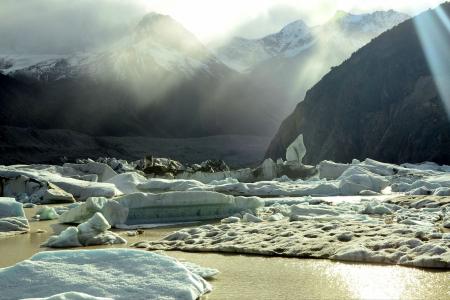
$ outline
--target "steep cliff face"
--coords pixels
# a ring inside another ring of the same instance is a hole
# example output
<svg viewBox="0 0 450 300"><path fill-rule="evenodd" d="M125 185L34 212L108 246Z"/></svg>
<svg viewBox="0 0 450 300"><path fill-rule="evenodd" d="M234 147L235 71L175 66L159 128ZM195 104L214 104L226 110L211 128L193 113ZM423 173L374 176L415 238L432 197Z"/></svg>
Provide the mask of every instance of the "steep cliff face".
<svg viewBox="0 0 450 300"><path fill-rule="evenodd" d="M368 157L383 161L399 163L408 162L433 161L441 163L450 163L450 124L445 107L436 87L436 79L431 72L423 48L416 26L418 18L430 18L437 14L433 11L429 11L411 20L407 21L380 36L354 54L340 66L332 69L325 77L308 92L303 102L299 103L295 110L282 124L267 151L266 156L274 158L283 157L286 149L299 134L303 134L307 152L303 162L313 164L325 159L349 163L353 158L362 159ZM450 4L446 3L440 7L448 15L450 11Z"/></svg>

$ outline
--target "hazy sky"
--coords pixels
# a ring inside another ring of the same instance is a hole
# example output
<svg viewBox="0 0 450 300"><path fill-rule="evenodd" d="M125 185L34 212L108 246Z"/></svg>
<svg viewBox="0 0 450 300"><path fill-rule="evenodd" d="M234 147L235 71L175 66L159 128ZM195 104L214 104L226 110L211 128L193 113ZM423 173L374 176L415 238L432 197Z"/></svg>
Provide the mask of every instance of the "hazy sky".
<svg viewBox="0 0 450 300"><path fill-rule="evenodd" d="M146 4L147 9L154 10L169 14L179 21L202 40L209 40L217 36L225 35L230 32L247 37L258 37L278 30L288 22L301 18L305 20L310 26L322 23L333 16L337 9L356 13L371 12L375 10L384 10L393 9L413 15L444 2L444 0L362 0L255 0L228 0L224 1L210 0L143 0Z"/></svg>
<svg viewBox="0 0 450 300"><path fill-rule="evenodd" d="M320 24L332 17L337 10L342 10L357 13L394 9L413 15L427 8L435 6L444 1L404 0L292 0L128 0L0 0L0 52L8 48L18 51L27 52L32 51L43 53L50 51L57 53L65 53L69 51L79 51L111 41L131 30L145 13L153 11L170 15L182 24L205 43L232 35L238 35L246 37L259 37L277 31L289 22L302 18L310 25Z"/></svg>

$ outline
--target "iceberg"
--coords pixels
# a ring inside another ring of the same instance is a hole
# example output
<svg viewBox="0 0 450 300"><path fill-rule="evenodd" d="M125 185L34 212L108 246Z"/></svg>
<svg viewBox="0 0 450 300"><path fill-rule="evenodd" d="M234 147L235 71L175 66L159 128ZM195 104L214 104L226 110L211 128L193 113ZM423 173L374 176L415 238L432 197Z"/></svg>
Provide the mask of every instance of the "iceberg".
<svg viewBox="0 0 450 300"><path fill-rule="evenodd" d="M339 182L339 188L342 195L358 195L362 191L367 191L380 192L385 188L389 186L389 181L383 177L375 174L369 171L359 167L352 166L343 172L342 175L338 178Z"/></svg>
<svg viewBox="0 0 450 300"><path fill-rule="evenodd" d="M108 231L111 227L108 222L100 212L96 212L89 220L75 227L68 227L57 236L52 236L41 246L46 247L60 248L98 245L121 244L126 243L126 240L112 232Z"/></svg>
<svg viewBox="0 0 450 300"><path fill-rule="evenodd" d="M125 224L128 214L129 209L126 207L118 203L117 201L101 197L90 197L83 203L78 203L62 214L60 215L59 220L60 223L82 223L86 221L92 217L95 213L100 212L105 218L109 224L113 226L117 224Z"/></svg>
<svg viewBox="0 0 450 300"><path fill-rule="evenodd" d="M123 196L114 199L123 206L129 209L128 217L125 223L130 225L152 223L161 223L198 221L205 220L221 219L245 210L254 210L265 205L263 201L256 197L236 197L208 191L190 191L186 192L170 192L158 194L144 193L137 193Z"/></svg>
<svg viewBox="0 0 450 300"><path fill-rule="evenodd" d="M56 208L45 206L43 206L38 209L35 216L33 218L41 221L45 220L49 220L58 219L59 217L59 215L55 209Z"/></svg>
<svg viewBox="0 0 450 300"><path fill-rule="evenodd" d="M114 184L108 183L86 181L73 178L65 177L56 171L55 167L46 168L43 166L36 166L16 165L14 166L0 166L0 177L11 179L20 178L29 178L28 183L27 188L35 187L36 186L40 187L40 183L49 183L54 185L79 200L85 200L90 197L105 197L110 198L122 194L116 187ZM12 190L18 191L17 187ZM32 193L25 192L29 195ZM65 194L64 198L69 195Z"/></svg>
<svg viewBox="0 0 450 300"><path fill-rule="evenodd" d="M111 226L147 224L160 223L186 222L195 221L220 219L231 216L248 209L252 211L264 206L264 202L260 198L254 197L236 197L208 191L184 191L182 192L169 192L157 194L147 193L135 193L118 197L113 200L109 199L92 197L85 202L69 210L61 215L59 219L59 223L80 223L85 221L97 212L102 213Z"/></svg>
<svg viewBox="0 0 450 300"><path fill-rule="evenodd" d="M29 224L24 212L22 203L16 202L14 198L0 197L0 237L8 232L11 232L11 234L18 233L29 232Z"/></svg>
<svg viewBox="0 0 450 300"><path fill-rule="evenodd" d="M303 135L304 134L300 134L295 141L291 143L288 147L286 151L286 160L289 162L293 161L295 162L302 163L303 158L306 154L306 148L304 144Z"/></svg>
<svg viewBox="0 0 450 300"><path fill-rule="evenodd" d="M0 269L0 289L2 293L2 300L32 298L44 298L70 291L74 300L78 293L83 293L96 297L119 299L190 299L194 300L212 290L212 286L196 273L212 274L207 270L202 271L200 266L190 268L199 271L195 273L174 258L139 250L117 249L101 249L103 250L52 251L42 252L11 267Z"/></svg>

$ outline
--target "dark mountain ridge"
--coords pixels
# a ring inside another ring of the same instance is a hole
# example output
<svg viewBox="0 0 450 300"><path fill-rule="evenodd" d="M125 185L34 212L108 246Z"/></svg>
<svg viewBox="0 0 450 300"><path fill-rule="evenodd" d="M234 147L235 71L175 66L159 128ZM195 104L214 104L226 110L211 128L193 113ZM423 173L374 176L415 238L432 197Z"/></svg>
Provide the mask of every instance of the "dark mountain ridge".
<svg viewBox="0 0 450 300"><path fill-rule="evenodd" d="M423 48L430 45L422 45L416 26L422 18L437 18L436 11L428 11L413 19L406 21L381 35L355 53L346 61L338 67L333 68L321 81L308 91L304 101L298 104L295 110L282 124L266 153L266 157L278 158L283 156L288 145L302 133L307 151L304 162L313 165L325 159L341 162L349 162L353 159L371 158L382 161L397 163L431 161L450 164L450 124L443 100L439 94ZM445 3L440 7L448 16L450 11L450 3ZM441 30L446 30L444 24L440 23Z"/></svg>

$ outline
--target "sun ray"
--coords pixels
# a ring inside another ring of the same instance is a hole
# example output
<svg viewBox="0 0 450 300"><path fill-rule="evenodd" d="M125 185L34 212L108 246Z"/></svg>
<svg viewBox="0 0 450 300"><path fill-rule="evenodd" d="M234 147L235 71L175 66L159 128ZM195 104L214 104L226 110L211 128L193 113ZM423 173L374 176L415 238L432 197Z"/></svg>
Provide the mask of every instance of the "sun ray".
<svg viewBox="0 0 450 300"><path fill-rule="evenodd" d="M450 21L449 17L441 7L437 7L435 11L430 11L416 18L414 22L425 55L431 72L441 98L450 120L450 58L448 54L450 53Z"/></svg>

